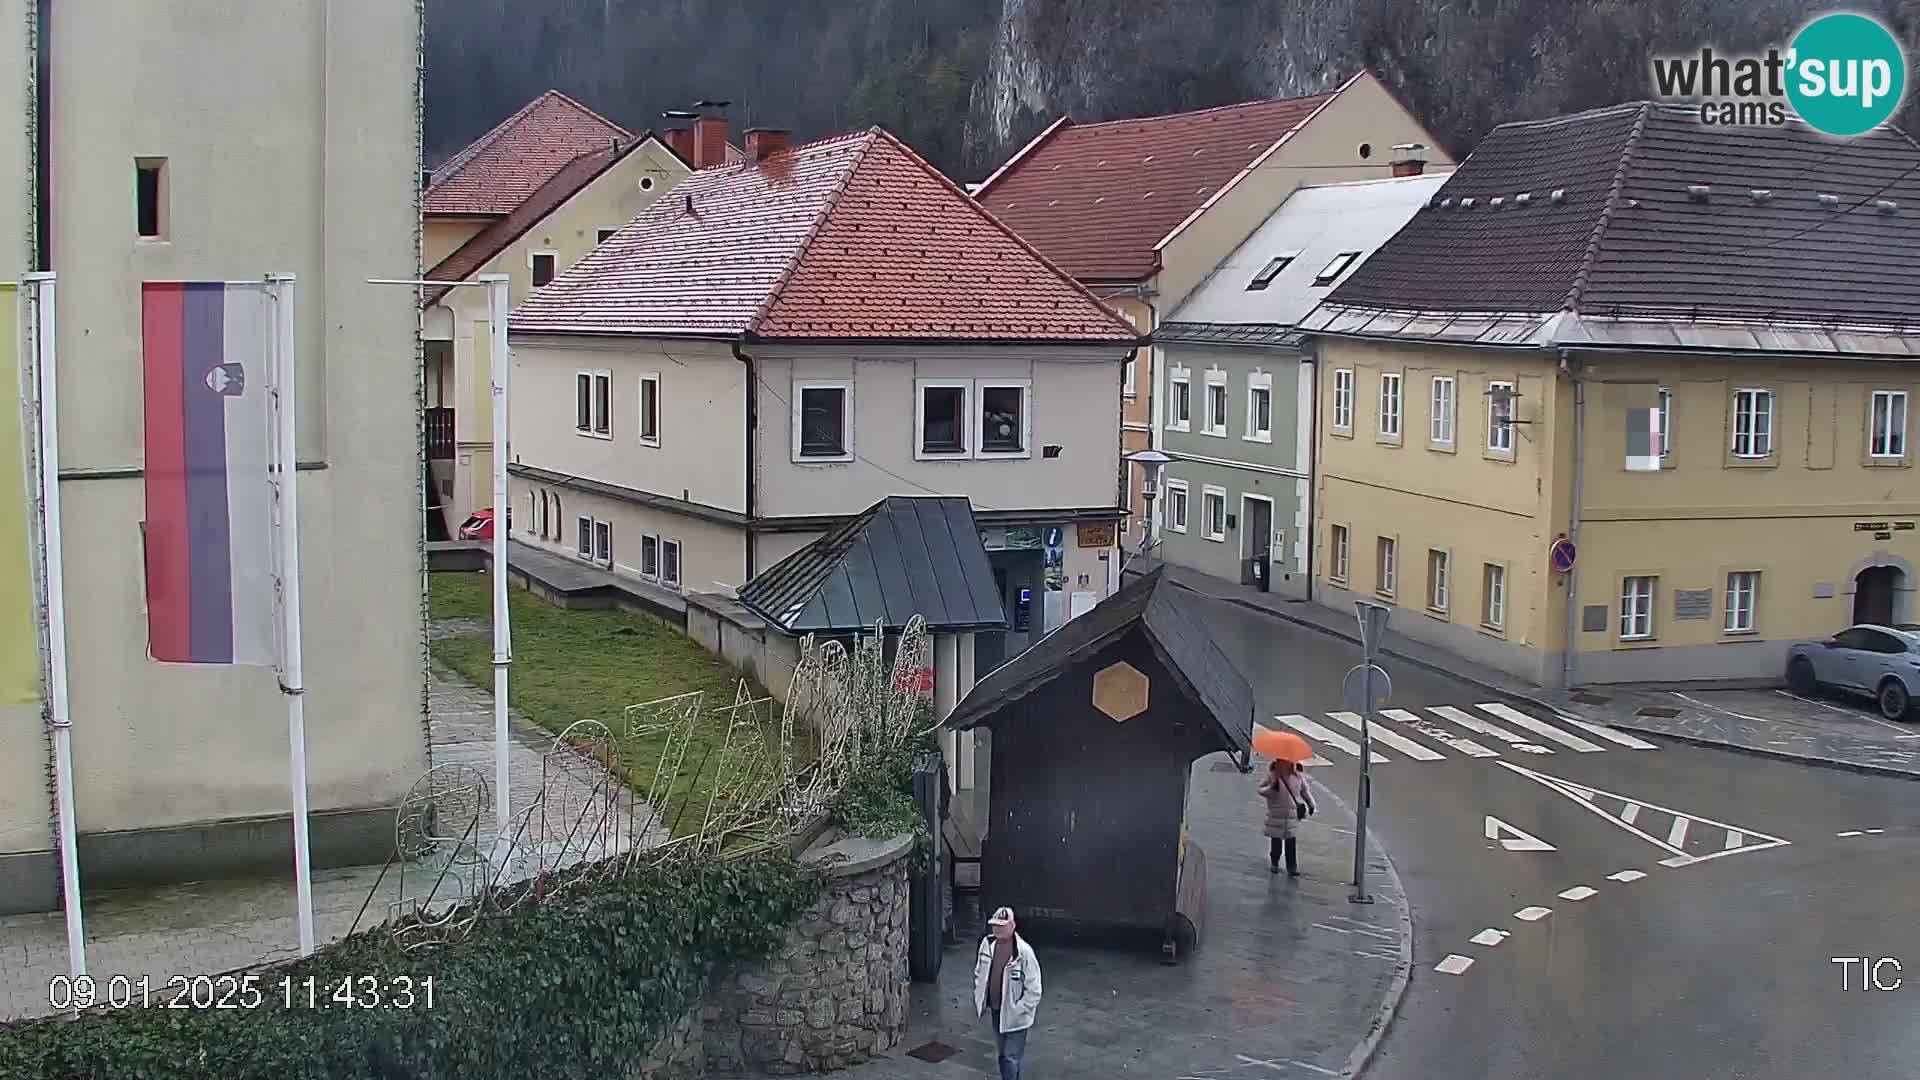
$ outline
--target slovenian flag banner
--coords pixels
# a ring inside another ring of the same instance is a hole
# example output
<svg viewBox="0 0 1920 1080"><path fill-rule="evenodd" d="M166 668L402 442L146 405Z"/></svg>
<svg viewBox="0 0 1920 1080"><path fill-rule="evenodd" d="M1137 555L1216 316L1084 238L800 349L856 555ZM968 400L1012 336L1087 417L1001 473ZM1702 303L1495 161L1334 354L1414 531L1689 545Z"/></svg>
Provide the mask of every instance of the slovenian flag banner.
<svg viewBox="0 0 1920 1080"><path fill-rule="evenodd" d="M145 540L149 651L156 662L272 666L279 660L270 466L272 454L268 397L271 302L261 287L214 282L146 282L143 289L145 464Z"/></svg>

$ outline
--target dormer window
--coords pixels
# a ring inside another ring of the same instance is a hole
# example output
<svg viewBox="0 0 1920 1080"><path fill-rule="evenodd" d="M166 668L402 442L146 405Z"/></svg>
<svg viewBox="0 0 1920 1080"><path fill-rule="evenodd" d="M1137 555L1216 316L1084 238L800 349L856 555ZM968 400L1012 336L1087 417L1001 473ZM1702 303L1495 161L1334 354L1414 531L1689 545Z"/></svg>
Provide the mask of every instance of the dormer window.
<svg viewBox="0 0 1920 1080"><path fill-rule="evenodd" d="M1299 252L1287 252L1270 259L1251 280L1247 287L1247 291L1260 291L1266 289L1287 266L1298 256Z"/></svg>
<svg viewBox="0 0 1920 1080"><path fill-rule="evenodd" d="M1359 259L1361 253L1357 251L1346 251L1338 254L1323 268L1313 281L1314 286L1329 286L1336 280Z"/></svg>

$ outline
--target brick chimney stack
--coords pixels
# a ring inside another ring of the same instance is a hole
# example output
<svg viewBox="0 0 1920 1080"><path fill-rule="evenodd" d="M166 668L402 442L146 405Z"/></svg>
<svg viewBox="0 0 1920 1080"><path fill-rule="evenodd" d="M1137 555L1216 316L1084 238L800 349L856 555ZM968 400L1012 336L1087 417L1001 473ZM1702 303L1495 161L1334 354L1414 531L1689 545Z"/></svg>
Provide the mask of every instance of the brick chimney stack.
<svg viewBox="0 0 1920 1080"><path fill-rule="evenodd" d="M666 129L664 133L667 143L676 153L689 162L694 161L693 129L685 127L675 127Z"/></svg>
<svg viewBox="0 0 1920 1080"><path fill-rule="evenodd" d="M1397 156L1391 162L1391 175L1395 177L1418 176L1423 174L1426 162L1424 152L1427 148L1424 144L1413 143L1397 145L1392 148Z"/></svg>
<svg viewBox="0 0 1920 1080"><path fill-rule="evenodd" d="M745 148L748 158L755 161L761 161L787 147L788 132L783 129L763 127L748 128L745 134L746 144Z"/></svg>
<svg viewBox="0 0 1920 1080"><path fill-rule="evenodd" d="M731 103L727 101L703 100L695 103L694 108L698 115L693 124L693 162L695 170L724 165L727 160L727 122L723 112Z"/></svg>

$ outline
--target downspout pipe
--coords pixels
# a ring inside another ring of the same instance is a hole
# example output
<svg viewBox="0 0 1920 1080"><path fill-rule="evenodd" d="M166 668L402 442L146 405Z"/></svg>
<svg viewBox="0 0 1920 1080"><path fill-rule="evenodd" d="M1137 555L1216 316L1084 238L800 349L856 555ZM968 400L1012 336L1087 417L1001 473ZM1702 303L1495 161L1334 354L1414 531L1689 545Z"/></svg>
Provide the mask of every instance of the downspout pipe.
<svg viewBox="0 0 1920 1080"><path fill-rule="evenodd" d="M50 35L52 0L37 0L35 14L35 63L34 86L35 156L34 201L35 225L33 266L36 271L47 272L54 270L52 257L51 156L51 58Z"/></svg>
<svg viewBox="0 0 1920 1080"><path fill-rule="evenodd" d="M1310 603L1314 600L1314 547L1319 525L1315 517L1319 476L1317 465L1320 459L1318 390L1321 366L1319 360L1318 340L1310 339L1301 345L1300 362L1308 365L1311 371L1309 382L1310 393L1307 460L1296 464L1306 473L1304 519L1307 523L1303 540L1305 570L1303 574L1306 600Z"/></svg>
<svg viewBox="0 0 1920 1080"><path fill-rule="evenodd" d="M745 467L744 508L747 524L744 540L744 583L753 579L756 572L754 552L755 544L754 523L757 461L756 448L757 401L759 381L755 360L743 351L739 338L730 343L733 356L743 364L746 372L745 405Z"/></svg>
<svg viewBox="0 0 1920 1080"><path fill-rule="evenodd" d="M1566 535L1576 552L1576 559L1566 575L1566 630L1562 663L1562 687L1570 689L1575 685L1578 630L1578 586L1579 564L1577 553L1580 540L1579 532L1582 515L1584 467L1584 423L1585 403L1584 380L1578 363L1565 347L1559 350L1559 371L1571 382L1574 400L1571 505Z"/></svg>

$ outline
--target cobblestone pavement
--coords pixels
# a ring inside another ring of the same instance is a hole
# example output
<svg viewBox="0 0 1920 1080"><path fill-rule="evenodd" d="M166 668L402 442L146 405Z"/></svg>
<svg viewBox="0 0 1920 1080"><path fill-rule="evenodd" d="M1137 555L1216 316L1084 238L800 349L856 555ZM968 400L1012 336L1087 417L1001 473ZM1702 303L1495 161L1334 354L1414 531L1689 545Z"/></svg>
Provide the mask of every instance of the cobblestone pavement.
<svg viewBox="0 0 1920 1080"><path fill-rule="evenodd" d="M1025 1074L1054 1080L1258 1080L1270 1077L1313 1078L1344 1075L1357 1044L1385 1020L1403 962L1405 899L1377 849L1368 865L1372 906L1349 903L1353 845L1353 818L1316 776L1320 813L1302 828L1299 880L1269 874L1256 783L1265 761L1256 757L1256 774L1243 775L1216 755L1196 764L1189 804L1189 834L1206 854L1208 874L1207 918L1202 944L1179 966L1162 966L1152 946L1131 950L1033 942L1045 977L1044 997L1027 1051ZM848 1080L949 1080L998 1075L991 1027L972 1013L972 965L980 928L978 908L994 904L991 896L961 905L956 919L967 918L958 944L947 950L938 982L915 985L908 1036L890 1056L847 1071Z"/></svg>
<svg viewBox="0 0 1920 1080"><path fill-rule="evenodd" d="M1622 690L1598 688L1570 693L1541 692L1547 704L1582 719L1629 730L1829 764L1920 776L1920 724L1888 722L1853 701L1827 697L1809 698L1774 689L1714 690Z"/></svg>
<svg viewBox="0 0 1920 1080"><path fill-rule="evenodd" d="M89 972L102 986L115 975L147 979L157 994L171 977L216 974L298 955L291 876L279 879L188 883L168 887L88 893L84 908ZM474 887L478 872L453 872L435 886L437 864L413 864L405 872L374 866L315 871L313 889L316 940L323 943L386 920L393 904L427 897L445 898ZM64 919L57 912L0 918L0 1021L50 1013L48 983L68 972ZM431 672L430 724L431 754L436 767L461 762L472 766L490 782L494 773L492 696L437 667ZM544 815L536 810L528 816L507 880L530 873L538 860L575 861L589 846L573 823L584 817L597 822L605 800L579 770L555 772ZM542 763L554 739L516 712L512 714L511 814L525 814L545 787ZM491 798L475 800L475 836L492 836ZM627 847L628 835L600 835L597 852ZM620 807L645 823L644 807L624 793Z"/></svg>

